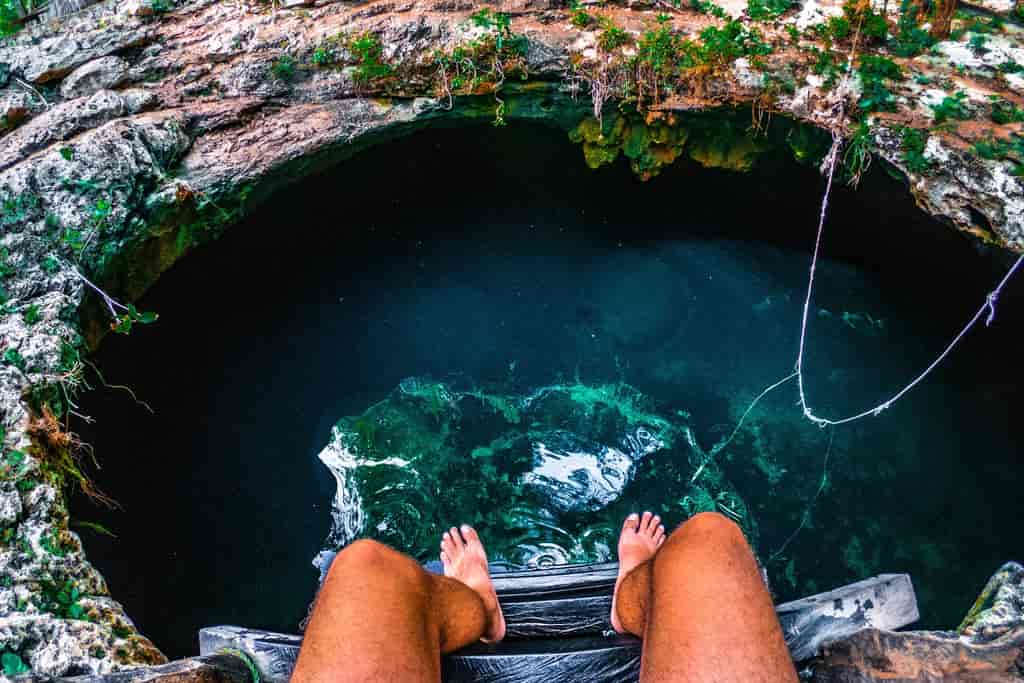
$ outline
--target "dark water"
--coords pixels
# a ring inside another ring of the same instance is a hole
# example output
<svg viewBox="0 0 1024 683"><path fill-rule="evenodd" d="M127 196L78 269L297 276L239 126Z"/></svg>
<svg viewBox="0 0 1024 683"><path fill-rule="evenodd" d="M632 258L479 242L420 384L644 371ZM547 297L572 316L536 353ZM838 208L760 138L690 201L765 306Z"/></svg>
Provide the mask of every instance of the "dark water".
<svg viewBox="0 0 1024 683"><path fill-rule="evenodd" d="M646 184L635 180L624 163L591 172L563 133L535 126L426 131L361 155L333 171L282 192L243 224L171 269L141 303L162 315L158 324L106 340L95 359L110 383L130 385L156 412L151 416L118 390L97 389L82 402L97 424L80 429L104 463L96 483L125 507L110 512L76 499L74 517L110 526L116 540L82 531L89 555L141 629L172 657L194 653L197 628L222 622L294 632L313 593L316 574L310 563L329 533L335 482L318 457L339 418L360 415L413 375L465 386L503 387L509 394L557 384L632 386L659 415L686 421L705 451L726 435L753 395L791 371L821 185L813 169L795 164L784 149L764 154L750 174L705 169L682 160ZM1002 297L996 325L971 334L938 373L881 416L827 432L801 420L792 384L772 393L717 462L757 523L757 549L782 600L881 572L911 572L926 626L954 628L991 571L1015 553L1024 477L1012 428L1015 406L1024 403L1019 335L1024 322L1024 283L1013 282ZM838 417L885 399L925 366L974 311L1008 264L916 211L904 188L876 167L856 191L840 188L834 194L811 323L806 370L811 404L821 414ZM609 519L632 507L661 510L669 524L682 522L691 467L662 452L640 459L633 484L606 511ZM474 512L496 541L505 520L500 499ZM819 485L830 438L829 478L800 531L785 548ZM439 473L473 484L475 469Z"/></svg>

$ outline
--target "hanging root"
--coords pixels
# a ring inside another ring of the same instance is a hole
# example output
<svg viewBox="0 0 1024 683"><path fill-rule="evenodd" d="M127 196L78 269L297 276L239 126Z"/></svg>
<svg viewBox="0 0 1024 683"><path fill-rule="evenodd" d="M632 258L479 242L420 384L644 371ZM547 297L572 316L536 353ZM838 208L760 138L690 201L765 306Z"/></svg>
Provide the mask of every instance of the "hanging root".
<svg viewBox="0 0 1024 683"><path fill-rule="evenodd" d="M91 446L83 441L74 433L65 428L47 405L43 405L41 413L30 415L26 432L33 442L33 454L39 458L42 469L50 474L57 486L69 481L78 485L84 494L95 502L113 509L120 507L118 503L98 489L92 480L83 470L83 463L89 461L93 467L100 468Z"/></svg>

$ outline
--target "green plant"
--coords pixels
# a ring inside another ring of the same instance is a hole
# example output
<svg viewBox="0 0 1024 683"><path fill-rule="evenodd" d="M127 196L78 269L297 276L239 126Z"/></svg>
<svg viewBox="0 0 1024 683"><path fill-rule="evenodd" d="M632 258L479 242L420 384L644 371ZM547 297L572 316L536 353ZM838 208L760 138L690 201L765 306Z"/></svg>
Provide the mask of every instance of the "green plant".
<svg viewBox="0 0 1024 683"><path fill-rule="evenodd" d="M48 254L41 263L41 267L46 273L51 275L57 272L60 267L59 259L51 254Z"/></svg>
<svg viewBox="0 0 1024 683"><path fill-rule="evenodd" d="M833 88L837 82L840 74L840 68L836 62L831 52L819 50L818 48L812 47L810 49L811 54L815 56L815 62L812 66L812 73L819 75L824 76L823 88L828 89Z"/></svg>
<svg viewBox="0 0 1024 683"><path fill-rule="evenodd" d="M974 54L980 56L990 51L986 46L987 38L984 34L973 34L969 40L968 44Z"/></svg>
<svg viewBox="0 0 1024 683"><path fill-rule="evenodd" d="M39 593L33 599L33 603L42 611L47 612L64 619L79 620L88 620L84 608L79 602L82 594L74 580L69 578L60 584L49 582L43 582Z"/></svg>
<svg viewBox="0 0 1024 683"><path fill-rule="evenodd" d="M289 83L293 81L296 75L296 62L289 54L284 54L272 62L270 69L271 75L276 79L283 82Z"/></svg>
<svg viewBox="0 0 1024 683"><path fill-rule="evenodd" d="M116 332L122 334L129 334L132 328L133 324L150 324L156 321L159 317L157 313L151 312L139 312L134 305L129 303L127 306L127 310L116 318L116 322L112 324L112 329Z"/></svg>
<svg viewBox="0 0 1024 683"><path fill-rule="evenodd" d="M39 306L35 304L32 304L23 311L23 320L28 325L33 325L39 321L41 317Z"/></svg>
<svg viewBox="0 0 1024 683"><path fill-rule="evenodd" d="M680 64L683 68L702 66L722 67L741 57L756 57L770 54L772 48L763 41L760 33L755 29L749 28L737 20L731 20L722 27L708 26L699 33L701 43L685 40L680 44L681 57Z"/></svg>
<svg viewBox="0 0 1024 683"><path fill-rule="evenodd" d="M845 176L851 185L856 185L869 167L872 159L871 150L872 135L869 124L865 121L861 121L848 142L843 158L843 167Z"/></svg>
<svg viewBox="0 0 1024 683"><path fill-rule="evenodd" d="M585 29L594 23L594 18L584 10L580 9L576 9L571 14L570 22L576 27L581 29Z"/></svg>
<svg viewBox="0 0 1024 683"><path fill-rule="evenodd" d="M888 44L889 49L897 56L904 57L913 57L930 48L935 42L934 38L918 24L918 4L913 0L902 0L900 8L900 17L897 23L897 28L895 36Z"/></svg>
<svg viewBox="0 0 1024 683"><path fill-rule="evenodd" d="M24 358L16 348L8 348L4 353L2 357L3 362L6 364L17 368L23 372L26 372L26 362Z"/></svg>
<svg viewBox="0 0 1024 683"><path fill-rule="evenodd" d="M924 173L930 169L931 165L924 153L928 137L926 132L911 128L903 128L901 138L901 158L907 170L913 173Z"/></svg>
<svg viewBox="0 0 1024 683"><path fill-rule="evenodd" d="M352 38L349 42L348 47L356 59L355 81L365 84L392 75L392 68L382 61L383 48L379 38L371 32L366 32Z"/></svg>
<svg viewBox="0 0 1024 683"><path fill-rule="evenodd" d="M67 146L60 148L59 153L65 160L69 161L73 160L74 156L74 148Z"/></svg>
<svg viewBox="0 0 1024 683"><path fill-rule="evenodd" d="M155 14L163 14L169 12L173 9L170 0L149 0L149 6Z"/></svg>
<svg viewBox="0 0 1024 683"><path fill-rule="evenodd" d="M868 41L882 41L886 38L888 31L888 25L883 15L875 11L870 0L846 0L843 5L844 16L851 26L858 27L862 36Z"/></svg>
<svg viewBox="0 0 1024 683"><path fill-rule="evenodd" d="M728 15L722 7L709 0L690 0L690 6L696 11L703 14L709 14L715 17L723 20L728 18Z"/></svg>
<svg viewBox="0 0 1024 683"><path fill-rule="evenodd" d="M333 49L328 46L319 46L314 49L311 58L311 62L316 66L321 67L333 64L337 61L337 57Z"/></svg>
<svg viewBox="0 0 1024 683"><path fill-rule="evenodd" d="M625 44L629 41L629 34L623 29L614 24L610 19L603 17L598 20L602 30L597 39L598 44L604 51L608 52L612 51Z"/></svg>
<svg viewBox="0 0 1024 683"><path fill-rule="evenodd" d="M937 105L931 105L936 125L942 123L949 119L964 120L970 119L971 115L965 104L966 98L966 92L959 91L952 96L947 96Z"/></svg>
<svg viewBox="0 0 1024 683"><path fill-rule="evenodd" d="M999 159L1005 156L1010 149L1010 145L1006 142L991 136L977 141L972 145L972 151L980 157L984 159L991 160Z"/></svg>
<svg viewBox="0 0 1024 683"><path fill-rule="evenodd" d="M1020 122L1024 122L1024 110L1016 105L997 96L991 96L992 103L991 120L999 124L1006 124Z"/></svg>
<svg viewBox="0 0 1024 683"><path fill-rule="evenodd" d="M667 21L660 21L656 28L645 31L638 42L637 49L637 59L652 70L656 75L668 76L674 73L676 69L675 63L678 57L680 43L680 39L671 29Z"/></svg>
<svg viewBox="0 0 1024 683"><path fill-rule="evenodd" d="M4 676L10 677L25 673L31 669L28 666L17 653L10 650L4 650L0 658Z"/></svg>
<svg viewBox="0 0 1024 683"><path fill-rule="evenodd" d="M887 81L902 80L904 76L900 67L891 60L885 57L865 54L859 58L858 72L862 86L862 94L858 104L859 108L865 112L878 111L895 111L895 103L892 93L888 88Z"/></svg>
<svg viewBox="0 0 1024 683"><path fill-rule="evenodd" d="M754 20L763 20L776 18L792 8L793 4L793 0L747 0L747 12L749 17Z"/></svg>

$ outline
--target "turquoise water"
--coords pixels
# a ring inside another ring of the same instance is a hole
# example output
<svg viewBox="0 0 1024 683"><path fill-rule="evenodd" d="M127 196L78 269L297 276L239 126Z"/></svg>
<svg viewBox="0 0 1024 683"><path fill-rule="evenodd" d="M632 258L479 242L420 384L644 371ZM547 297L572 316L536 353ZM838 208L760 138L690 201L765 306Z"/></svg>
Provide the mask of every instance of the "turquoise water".
<svg viewBox="0 0 1024 683"><path fill-rule="evenodd" d="M973 334L939 372L882 416L825 431L801 419L792 383L767 396L730 443L719 449L750 402L764 387L791 373L821 184L813 169L795 164L785 143L763 154L747 175L679 161L645 184L635 179L624 162L590 171L564 133L534 126L427 131L367 152L334 170L282 193L222 239L173 267L141 302L161 313L159 324L106 340L95 359L111 384L128 384L155 409L152 416L116 390L93 391L82 405L98 422L80 429L104 463L96 483L125 507L111 513L75 500L74 516L110 526L118 539L86 536L87 551L141 628L172 656L192 653L199 626L227 622L294 632L316 587L313 557L355 535L378 536L426 560L434 554L440 528L462 521L477 523L494 557L529 566L607 557L620 518L630 509L655 509L672 525L701 508L733 515L748 533L782 600L882 572L911 572L926 627L954 627L991 571L1013 555L1023 476L1011 425L1022 398L1019 335L1024 316L1021 285L1012 282L1002 298L996 326ZM1008 263L917 212L904 189L877 165L858 190L836 190L812 312L806 370L811 404L819 414L838 417L876 403L914 376L967 320ZM360 502L336 505L337 482L321 457L346 452L350 460L330 460Z"/></svg>

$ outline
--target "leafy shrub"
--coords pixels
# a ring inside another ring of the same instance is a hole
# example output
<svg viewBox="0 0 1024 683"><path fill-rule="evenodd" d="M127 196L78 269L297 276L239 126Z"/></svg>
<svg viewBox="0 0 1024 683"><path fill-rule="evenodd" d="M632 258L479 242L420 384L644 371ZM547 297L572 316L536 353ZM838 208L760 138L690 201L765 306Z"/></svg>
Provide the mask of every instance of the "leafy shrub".
<svg viewBox="0 0 1024 683"><path fill-rule="evenodd" d="M289 83L293 81L296 75L296 67L295 60L289 55L285 54L280 57L271 64L271 74L274 78L283 82Z"/></svg>
<svg viewBox="0 0 1024 683"><path fill-rule="evenodd" d="M917 17L918 11L918 5L912 0L902 0L896 34L893 40L889 41L888 47L896 56L905 57L913 57L930 48L935 42L929 33L919 26Z"/></svg>
<svg viewBox="0 0 1024 683"><path fill-rule="evenodd" d="M722 7L709 0L691 0L690 5L694 10L702 14L709 14L715 17L723 20L728 19L728 16Z"/></svg>
<svg viewBox="0 0 1024 683"><path fill-rule="evenodd" d="M598 44L604 51L608 52L612 51L625 44L629 41L629 34L624 30L616 25L609 19L602 17L599 21L602 31L597 40Z"/></svg>
<svg viewBox="0 0 1024 683"><path fill-rule="evenodd" d="M844 17L852 27L860 26L861 35L869 41L879 42L886 38L888 31L888 25L884 17L875 11L871 4L870 0L846 0L843 5Z"/></svg>
<svg viewBox="0 0 1024 683"><path fill-rule="evenodd" d="M314 49L311 58L311 62L316 66L321 67L328 66L337 62L337 56L332 48L328 46L319 46Z"/></svg>
<svg viewBox="0 0 1024 683"><path fill-rule="evenodd" d="M991 120L999 124L1005 124L1019 122L1024 122L1024 110L1014 104L1003 99L997 96L991 96L992 103Z"/></svg>
<svg viewBox="0 0 1024 683"><path fill-rule="evenodd" d="M914 173L923 173L929 170L931 166L924 153L928 137L927 133L918 129L904 128L902 132L901 145L901 158L907 170Z"/></svg>
<svg viewBox="0 0 1024 683"><path fill-rule="evenodd" d="M749 28L737 20L731 20L722 27L710 26L700 32L701 44L690 41L682 41L680 48L682 53L680 65L686 68L705 65L717 67L721 67L741 57L758 57L771 53L771 47L765 43L757 30Z"/></svg>
<svg viewBox="0 0 1024 683"><path fill-rule="evenodd" d="M757 20L773 19L781 15L793 7L793 0L748 0L747 5L748 16L752 19Z"/></svg>
<svg viewBox="0 0 1024 683"><path fill-rule="evenodd" d="M358 61L355 76L357 82L366 83L392 75L393 70L390 66L382 61L383 48L379 39L374 33L367 32L355 37L349 42L348 47Z"/></svg>
<svg viewBox="0 0 1024 683"><path fill-rule="evenodd" d="M858 73L861 79L862 87L862 96L857 104L863 112L880 111L895 111L895 102L892 94L887 86L887 82L893 80L902 80L904 76L902 71L898 65L888 58L874 55L862 55L859 60Z"/></svg>
<svg viewBox="0 0 1024 683"><path fill-rule="evenodd" d="M952 96L947 96L937 105L932 105L935 123L943 123L949 119L964 120L970 119L971 115L965 104L966 98L966 93L959 91Z"/></svg>
<svg viewBox="0 0 1024 683"><path fill-rule="evenodd" d="M585 11L581 9L577 9L572 12L570 20L573 25L581 29L585 29L594 23L594 18Z"/></svg>

